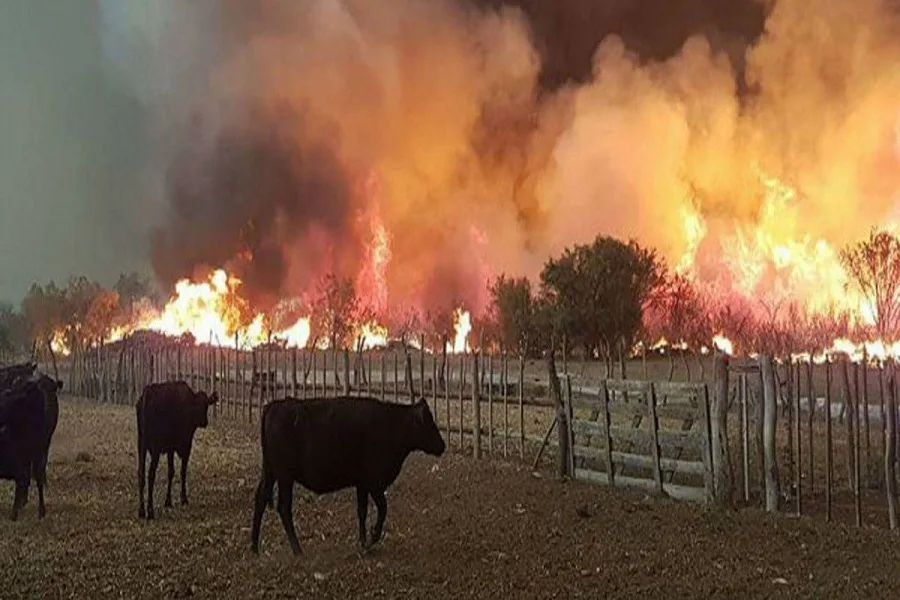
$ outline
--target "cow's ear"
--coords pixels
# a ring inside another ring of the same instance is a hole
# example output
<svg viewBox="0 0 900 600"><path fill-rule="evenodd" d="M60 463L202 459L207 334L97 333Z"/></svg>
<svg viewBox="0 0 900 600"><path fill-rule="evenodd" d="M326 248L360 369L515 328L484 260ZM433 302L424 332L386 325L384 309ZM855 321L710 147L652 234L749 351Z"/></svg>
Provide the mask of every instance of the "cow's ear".
<svg viewBox="0 0 900 600"><path fill-rule="evenodd" d="M208 405L213 405L217 403L219 399L218 397L218 393L217 392L213 392L213 394L208 397L208 402L207 400Z"/></svg>
<svg viewBox="0 0 900 600"><path fill-rule="evenodd" d="M56 380L56 386L57 390L61 390L63 387L63 381L61 380Z"/></svg>

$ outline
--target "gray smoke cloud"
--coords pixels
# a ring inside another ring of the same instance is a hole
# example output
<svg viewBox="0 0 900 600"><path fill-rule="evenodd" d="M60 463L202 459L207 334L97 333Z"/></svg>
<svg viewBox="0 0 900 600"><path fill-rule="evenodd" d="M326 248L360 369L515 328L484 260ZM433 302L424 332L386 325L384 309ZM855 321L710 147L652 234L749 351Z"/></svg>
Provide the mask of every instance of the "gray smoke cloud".
<svg viewBox="0 0 900 600"><path fill-rule="evenodd" d="M82 273L111 283L119 272L146 265L148 217L139 175L146 160L142 111L132 95L116 88L107 76L107 66L101 42L102 26L97 4L90 0L0 2L0 155L0 299L18 303L32 282L53 279L63 284L69 275Z"/></svg>

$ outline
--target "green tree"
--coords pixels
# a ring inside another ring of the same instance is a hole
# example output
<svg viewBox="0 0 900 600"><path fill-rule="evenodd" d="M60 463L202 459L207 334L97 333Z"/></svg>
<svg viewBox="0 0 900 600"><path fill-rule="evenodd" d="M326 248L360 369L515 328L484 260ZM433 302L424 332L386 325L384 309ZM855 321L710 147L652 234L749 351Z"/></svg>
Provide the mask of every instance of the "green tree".
<svg viewBox="0 0 900 600"><path fill-rule="evenodd" d="M864 295L873 309L877 334L883 339L893 338L897 333L900 322L900 239L890 232L874 229L870 231L868 238L847 246L841 251L840 258L852 282Z"/></svg>
<svg viewBox="0 0 900 600"><path fill-rule="evenodd" d="M536 350L535 345L540 341L536 329L539 324L537 320L538 301L533 292L530 281L525 277L513 278L501 273L490 286L492 319L500 342L504 347L514 349L521 355L531 355Z"/></svg>
<svg viewBox="0 0 900 600"><path fill-rule="evenodd" d="M0 303L0 352L7 354L22 350L28 345L28 328L23 315L15 309L14 305L7 303Z"/></svg>
<svg viewBox="0 0 900 600"><path fill-rule="evenodd" d="M664 280L665 265L655 250L643 248L634 239L626 242L607 236L600 235L590 245L577 245L564 251L560 257L548 261L541 274L542 293L551 308L550 324L553 332L565 334L572 341L583 346L587 356L598 354L609 361L618 353L621 359L630 350L642 326L643 310Z"/></svg>

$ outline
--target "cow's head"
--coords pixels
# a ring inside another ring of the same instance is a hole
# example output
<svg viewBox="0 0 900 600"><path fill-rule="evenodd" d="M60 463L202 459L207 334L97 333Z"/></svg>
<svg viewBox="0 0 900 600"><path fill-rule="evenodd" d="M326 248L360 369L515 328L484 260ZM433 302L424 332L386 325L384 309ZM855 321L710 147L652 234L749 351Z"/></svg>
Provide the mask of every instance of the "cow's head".
<svg viewBox="0 0 900 600"><path fill-rule="evenodd" d="M193 424L198 427L206 427L208 424L208 407L218 402L218 395L216 391L209 395L204 391L199 391L194 394L193 405Z"/></svg>
<svg viewBox="0 0 900 600"><path fill-rule="evenodd" d="M446 445L436 424L427 402L421 397L411 408L412 421L413 425L411 434L413 447L426 453L435 456L441 456L446 449Z"/></svg>

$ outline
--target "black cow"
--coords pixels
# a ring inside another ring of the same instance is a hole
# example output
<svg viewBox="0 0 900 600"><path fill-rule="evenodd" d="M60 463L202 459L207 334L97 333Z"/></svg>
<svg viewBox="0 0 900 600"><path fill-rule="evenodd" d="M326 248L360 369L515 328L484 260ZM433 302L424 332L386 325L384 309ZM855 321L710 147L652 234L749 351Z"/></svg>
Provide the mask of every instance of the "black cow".
<svg viewBox="0 0 900 600"><path fill-rule="evenodd" d="M26 379L31 378L37 367L36 363L31 362L26 363L0 367L0 390L5 390L13 386L18 382Z"/></svg>
<svg viewBox="0 0 900 600"><path fill-rule="evenodd" d="M44 397L44 406L45 418L41 452L38 462L33 465L33 474L36 480L42 482L39 486L39 515L44 516L44 505L42 485L46 485L46 470L49 457L49 448L58 423L59 412L58 393L63 388L63 382L41 373L35 382L42 392ZM28 489L25 493L25 504L28 500Z"/></svg>
<svg viewBox="0 0 900 600"><path fill-rule="evenodd" d="M38 382L26 380L0 392L0 479L13 480L16 484L15 494L10 516L11 520L16 521L20 511L27 501L28 490L32 476L36 479L39 492L39 517L43 518L46 514L44 502L45 465L47 420L45 410L45 396Z"/></svg>
<svg viewBox="0 0 900 600"><path fill-rule="evenodd" d="M252 529L252 552L258 553L261 522L267 503L271 503L274 484L278 484L278 512L294 555L301 553L292 518L292 495L294 481L319 495L351 487L356 488L360 543L365 550L381 540L387 509L385 492L397 477L407 456L416 449L438 457L445 451L445 443L423 398L413 405L386 404L369 397L339 397L300 400L289 398L271 402L263 410L261 421L262 473L256 492ZM371 532L371 540L366 540L366 521L369 496L378 509L377 521Z"/></svg>
<svg viewBox="0 0 900 600"><path fill-rule="evenodd" d="M153 500L155 478L160 455L166 452L168 460L168 475L165 507L172 507L171 495L174 472L174 455L178 454L181 460L181 505L187 505L186 475L194 434L198 428L205 428L208 424L208 407L218 402L218 395L214 392L211 396L202 391L196 393L183 381L150 384L145 387L136 408L138 439L138 472L140 501L139 518L153 519L155 514ZM151 455L149 473L146 477L148 486L146 514L144 502L145 462L147 452Z"/></svg>

